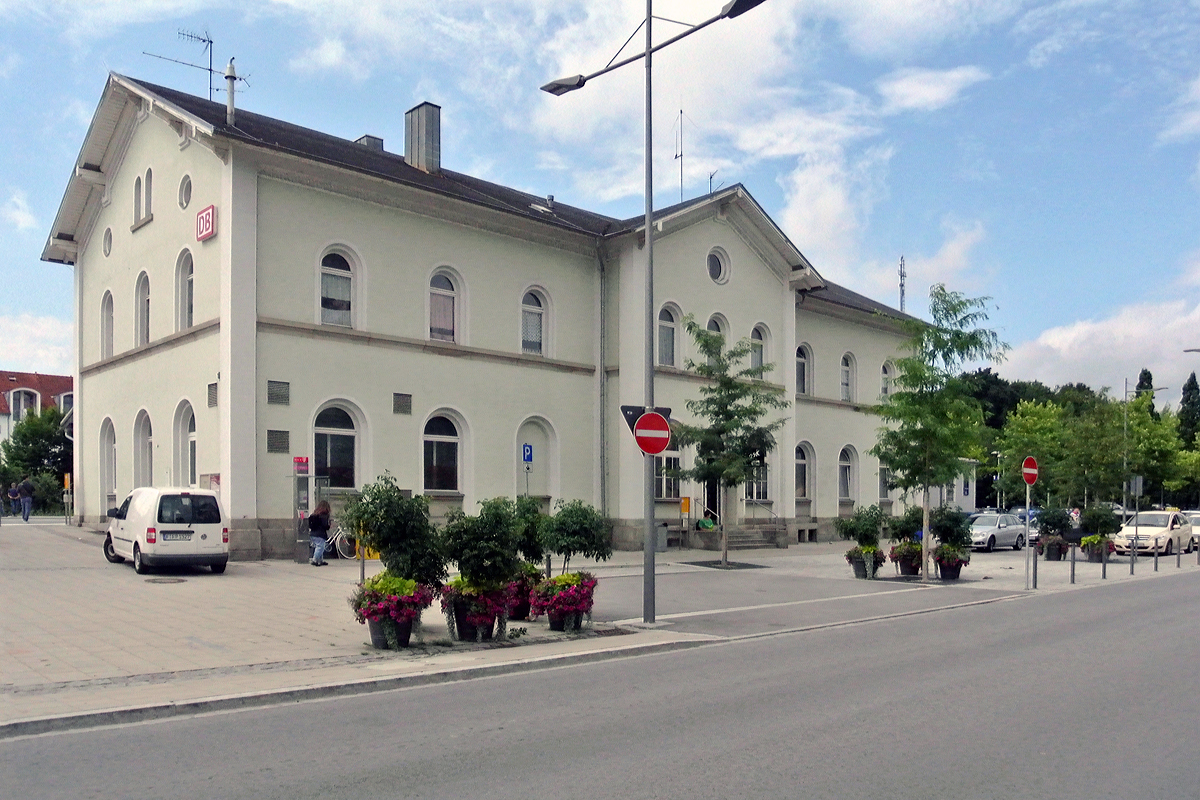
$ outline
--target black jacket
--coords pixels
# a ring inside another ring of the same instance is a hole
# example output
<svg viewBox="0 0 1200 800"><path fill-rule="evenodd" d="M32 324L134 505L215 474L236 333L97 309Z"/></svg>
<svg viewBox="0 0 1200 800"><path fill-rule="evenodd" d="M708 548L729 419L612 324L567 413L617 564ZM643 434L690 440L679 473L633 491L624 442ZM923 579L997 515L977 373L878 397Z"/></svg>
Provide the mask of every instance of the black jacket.
<svg viewBox="0 0 1200 800"><path fill-rule="evenodd" d="M330 523L329 516L325 514L314 514L309 517L309 535L327 538L328 532L330 528Z"/></svg>

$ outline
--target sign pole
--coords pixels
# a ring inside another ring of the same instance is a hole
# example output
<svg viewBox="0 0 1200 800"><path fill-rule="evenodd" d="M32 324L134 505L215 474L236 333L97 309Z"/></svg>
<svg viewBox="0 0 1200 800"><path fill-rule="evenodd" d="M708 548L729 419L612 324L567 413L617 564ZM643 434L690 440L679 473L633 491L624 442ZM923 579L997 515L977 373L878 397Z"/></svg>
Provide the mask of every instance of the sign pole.
<svg viewBox="0 0 1200 800"><path fill-rule="evenodd" d="M1025 517L1025 540L1026 544L1025 577L1026 578L1025 587L1026 591L1031 589L1031 555L1034 549L1030 542L1029 534L1030 532L1030 517L1029 513L1030 503L1030 491L1031 487L1027 483L1026 488Z"/></svg>
<svg viewBox="0 0 1200 800"><path fill-rule="evenodd" d="M1021 471L1026 487L1025 517L1026 573L1026 590L1035 589L1037 584L1036 567L1036 555L1030 542L1030 532L1031 522L1030 505L1031 487L1036 483L1038 476L1038 465L1036 459L1032 456L1027 456L1022 463Z"/></svg>

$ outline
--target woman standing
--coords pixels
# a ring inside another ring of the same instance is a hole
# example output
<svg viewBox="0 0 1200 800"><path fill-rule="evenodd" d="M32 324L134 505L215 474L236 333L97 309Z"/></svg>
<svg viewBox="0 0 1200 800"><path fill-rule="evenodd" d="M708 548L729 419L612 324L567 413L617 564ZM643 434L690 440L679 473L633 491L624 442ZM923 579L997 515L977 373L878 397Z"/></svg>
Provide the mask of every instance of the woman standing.
<svg viewBox="0 0 1200 800"><path fill-rule="evenodd" d="M327 544L328 532L330 528L330 507L327 501L322 500L309 517L309 530L313 553L310 563L315 566L321 566L327 563L324 559L324 554Z"/></svg>

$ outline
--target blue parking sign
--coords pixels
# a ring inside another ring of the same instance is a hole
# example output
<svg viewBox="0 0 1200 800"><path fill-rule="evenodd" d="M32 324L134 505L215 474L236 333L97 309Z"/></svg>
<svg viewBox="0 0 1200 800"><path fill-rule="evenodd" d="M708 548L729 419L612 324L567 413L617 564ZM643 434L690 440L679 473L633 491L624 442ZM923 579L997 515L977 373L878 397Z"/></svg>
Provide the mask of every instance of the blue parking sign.
<svg viewBox="0 0 1200 800"><path fill-rule="evenodd" d="M533 463L533 448L531 444L526 443L522 445L522 460L526 463Z"/></svg>

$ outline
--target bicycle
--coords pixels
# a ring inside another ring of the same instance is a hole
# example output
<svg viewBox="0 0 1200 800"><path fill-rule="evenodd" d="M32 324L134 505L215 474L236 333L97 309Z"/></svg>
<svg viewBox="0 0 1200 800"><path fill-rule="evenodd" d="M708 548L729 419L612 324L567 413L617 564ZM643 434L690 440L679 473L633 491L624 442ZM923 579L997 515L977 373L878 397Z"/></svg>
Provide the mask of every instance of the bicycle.
<svg viewBox="0 0 1200 800"><path fill-rule="evenodd" d="M356 539L347 532L340 524L335 531L329 536L327 546L327 551L334 551L340 558L347 559L354 559L357 555L357 544Z"/></svg>

